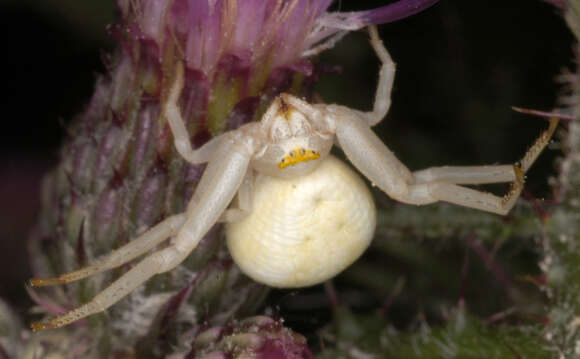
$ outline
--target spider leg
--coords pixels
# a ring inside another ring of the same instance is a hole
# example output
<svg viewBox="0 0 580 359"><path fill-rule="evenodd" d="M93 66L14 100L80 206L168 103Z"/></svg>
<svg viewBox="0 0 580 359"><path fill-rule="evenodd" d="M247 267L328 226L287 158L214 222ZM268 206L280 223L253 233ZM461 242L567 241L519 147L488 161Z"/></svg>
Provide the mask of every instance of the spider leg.
<svg viewBox="0 0 580 359"><path fill-rule="evenodd" d="M168 122L174 138L174 144L179 154L187 161L193 164L198 164L208 162L211 157L216 150L223 136L215 137L198 149L194 150L193 149L185 123L181 115L181 111L178 105L178 101L184 86L185 76L184 64L181 62L176 62L176 69L172 84L169 89L164 103L162 107L162 115Z"/></svg>
<svg viewBox="0 0 580 359"><path fill-rule="evenodd" d="M515 204L524 186L524 175L550 141L559 122L558 118L552 118L548 127L536 140L528 150L518 164L512 165L482 166L450 167L435 167L413 173L416 185L426 184L431 195L440 200L504 215L508 213ZM500 182L513 182L509 191L504 197L499 197L483 192L459 186L456 184L473 184L496 183Z"/></svg>
<svg viewBox="0 0 580 359"><path fill-rule="evenodd" d="M31 324L32 331L38 331L61 327L90 315L103 311L120 300L144 282L162 269L165 261L165 257L170 258L174 257L175 246L170 246L151 255L143 259L135 266L94 297L91 301L72 310L63 315L53 318L46 322L36 322Z"/></svg>
<svg viewBox="0 0 580 359"><path fill-rule="evenodd" d="M391 94L393 86L395 73L396 69L396 65L389 54L383 43L379 37L376 26L371 26L368 28L370 36L370 42L375 52L382 64L379 73L379 78L374 100L373 111L367 112L360 112L362 118L371 126L378 124L387 114L391 104Z"/></svg>
<svg viewBox="0 0 580 359"><path fill-rule="evenodd" d="M549 128L543 132L526 153L519 164L511 166L439 167L411 173L380 140L365 122L357 117L357 113L343 107L329 106L328 109L336 124L336 135L339 143L350 161L372 182L392 198L405 203L420 205L443 201L481 210L504 215L512 208L523 188L525 173L549 142L558 124L558 119L551 119ZM506 196L501 197L457 185L462 184L494 183L512 181L512 187Z"/></svg>
<svg viewBox="0 0 580 359"><path fill-rule="evenodd" d="M225 211L219 221L222 222L232 222L239 221L248 216L252 212L253 206L253 189L254 181L253 171L248 171L238 191L237 199L238 203L238 208L230 208Z"/></svg>
<svg viewBox="0 0 580 359"><path fill-rule="evenodd" d="M167 218L138 237L125 245L119 248L106 257L84 268L52 278L34 278L30 280L30 285L34 287L63 284L79 280L120 266L147 252L172 236L174 236L186 220L186 215L182 213Z"/></svg>
<svg viewBox="0 0 580 359"><path fill-rule="evenodd" d="M413 172L414 180L413 184L421 184L433 182L444 182L458 184L479 184L494 183L513 182L517 180L513 165L485 165L481 166L451 166L431 167L426 169Z"/></svg>
<svg viewBox="0 0 580 359"><path fill-rule="evenodd" d="M511 188L505 196L499 197L492 194L453 184L441 182L429 183L422 185L413 185L410 192L414 194L426 190L428 193L427 198L437 201L442 201L451 203L462 206L502 215L506 215L515 204L524 186L524 174L518 166L514 165L513 169L517 177L516 181L512 182ZM416 198L421 202L421 195Z"/></svg>
<svg viewBox="0 0 580 359"><path fill-rule="evenodd" d="M103 311L123 298L140 285L156 274L166 272L174 268L184 260L196 247L203 237L218 220L235 195L245 176L252 155L243 144L233 141L223 141L205 171L185 215L187 219L178 232L173 243L167 247L157 251L141 260L138 264L115 281L87 303L63 315L54 318L46 322L32 323L32 329L36 331L60 327L90 315Z"/></svg>
<svg viewBox="0 0 580 359"><path fill-rule="evenodd" d="M371 127L379 123L385 117L389 110L391 103L391 94L393 86L396 66L384 45L379 37L376 26L369 26L370 42L375 52L382 64L379 73L379 78L374 101L373 110L368 112L349 109L349 111L366 122ZM281 94L281 98L286 102L299 109L302 113L306 114L312 119L316 119L320 114L320 109L326 108L326 105L312 105L300 99L289 94Z"/></svg>
<svg viewBox="0 0 580 359"><path fill-rule="evenodd" d="M513 169L513 165L491 165L489 166L451 166L435 167L413 172L414 179L416 184L431 182L447 182L457 184L478 184L508 182L516 181L517 177ZM549 142L556 128L559 121L557 118L551 118L548 129L544 131L528 150L518 164L522 172L526 173L542 151Z"/></svg>

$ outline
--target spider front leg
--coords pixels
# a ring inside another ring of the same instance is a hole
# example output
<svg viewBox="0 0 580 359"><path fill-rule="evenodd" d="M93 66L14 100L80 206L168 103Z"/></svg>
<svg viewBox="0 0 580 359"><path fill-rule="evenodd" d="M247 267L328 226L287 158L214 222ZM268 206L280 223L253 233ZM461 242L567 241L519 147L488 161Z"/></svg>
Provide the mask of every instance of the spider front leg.
<svg viewBox="0 0 580 359"><path fill-rule="evenodd" d="M391 94L393 86L396 66L379 36L376 26L371 26L368 28L370 36L370 42L375 52L382 64L379 73L379 78L377 88L375 94L375 99L372 112L362 112L363 117L370 126L373 126L380 122L387 114L391 104Z"/></svg>
<svg viewBox="0 0 580 359"><path fill-rule="evenodd" d="M198 164L207 162L215 152L222 136L215 137L201 147L195 150L193 149L185 123L181 115L181 111L178 102L184 86L185 78L185 68L183 63L179 61L175 63L175 73L170 87L166 95L162 108L162 117L165 118L169 125L174 138L174 144L179 154L187 161L193 164Z"/></svg>
<svg viewBox="0 0 580 359"><path fill-rule="evenodd" d="M389 110L391 103L391 94L393 86L396 66L380 38L376 26L369 26L370 42L377 56L381 62L381 67L374 101L373 110L367 112L349 109L349 113L365 121L371 127L379 123L385 117ZM281 98L285 101L298 109L312 118L317 118L321 116L321 112L316 109L326 108L326 105L312 105L300 99L289 94L281 94Z"/></svg>
<svg viewBox="0 0 580 359"><path fill-rule="evenodd" d="M103 311L117 302L154 275L168 271L174 268L185 259L190 252L194 250L203 237L218 220L229 204L236 193L245 176L251 156L246 146L230 138L222 140L206 169L185 214L172 217L172 224L180 224L174 242L167 247L153 253L142 260L130 270L97 295L89 302L65 314L46 322L33 323L31 328L35 331L60 327L90 315ZM133 258L154 246L171 234L170 226L166 220L143 236L117 251L122 254L129 249ZM62 276L67 278L66 282L82 278L107 269L105 266L99 264ZM48 285L62 283L58 278L54 280L36 280L37 283ZM156 240L144 241L148 233L157 230L162 233L153 236ZM116 259L110 259L103 262L116 263ZM111 257L118 258L119 254L115 252Z"/></svg>
<svg viewBox="0 0 580 359"><path fill-rule="evenodd" d="M329 106L328 110L336 125L336 133L338 141L350 161L372 182L392 198L402 202L418 205L422 205L442 201L503 215L507 214L516 201L523 188L524 174L530 167L549 142L557 126L558 119L551 119L549 128L543 132L523 157L519 165L456 167L437 167L417 172L410 172L379 139L364 121L357 117L357 113L343 107ZM512 181L512 187L506 196L501 197L458 185L506 182Z"/></svg>

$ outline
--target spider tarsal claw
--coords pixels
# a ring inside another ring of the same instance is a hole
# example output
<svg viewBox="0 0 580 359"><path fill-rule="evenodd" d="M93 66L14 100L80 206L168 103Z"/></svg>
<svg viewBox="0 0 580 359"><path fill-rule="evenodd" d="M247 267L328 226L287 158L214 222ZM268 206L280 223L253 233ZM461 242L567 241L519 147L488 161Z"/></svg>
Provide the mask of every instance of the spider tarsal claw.
<svg viewBox="0 0 580 359"><path fill-rule="evenodd" d="M36 332L44 330L51 329L55 328L56 326L50 322L35 322L31 324L31 328L33 332Z"/></svg>
<svg viewBox="0 0 580 359"><path fill-rule="evenodd" d="M516 182L519 184L523 184L525 179L525 176L523 171L520 166L521 165L515 164L513 166L516 177Z"/></svg>
<svg viewBox="0 0 580 359"><path fill-rule="evenodd" d="M59 277L53 277L51 278L31 278L29 282L30 286L35 287L49 286L63 284L67 282Z"/></svg>

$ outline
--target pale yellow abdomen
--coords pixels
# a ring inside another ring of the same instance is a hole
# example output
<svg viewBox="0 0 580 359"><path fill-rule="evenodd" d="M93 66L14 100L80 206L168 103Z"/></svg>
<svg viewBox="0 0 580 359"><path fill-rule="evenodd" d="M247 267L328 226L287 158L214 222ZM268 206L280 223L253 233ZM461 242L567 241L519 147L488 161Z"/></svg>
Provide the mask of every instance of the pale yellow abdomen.
<svg viewBox="0 0 580 359"><path fill-rule="evenodd" d="M242 220L227 225L227 242L232 256L242 271L255 280L273 287L302 287L317 284L333 277L351 264L365 251L373 237L376 221L376 211L373 199L366 185L356 173L338 159L328 156L318 168L308 175L290 179L282 179L258 174L255 182L252 213Z"/></svg>

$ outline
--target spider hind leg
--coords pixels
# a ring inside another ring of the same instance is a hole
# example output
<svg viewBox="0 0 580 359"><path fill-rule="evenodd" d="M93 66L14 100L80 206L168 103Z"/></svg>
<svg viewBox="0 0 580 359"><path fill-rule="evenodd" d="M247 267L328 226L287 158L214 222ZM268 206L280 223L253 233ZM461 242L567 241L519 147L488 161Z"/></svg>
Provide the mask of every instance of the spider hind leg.
<svg viewBox="0 0 580 359"><path fill-rule="evenodd" d="M551 140L559 121L557 118L552 118L548 127L536 140L517 164L510 165L459 167L436 167L412 173L414 174L415 183L427 185L429 194L437 201L443 201L499 214L506 215L515 204L524 187L525 174ZM458 184L471 184L500 183L503 182L511 182L511 187L507 194L501 197L461 186Z"/></svg>
<svg viewBox="0 0 580 359"><path fill-rule="evenodd" d="M144 233L140 236L119 248L106 257L90 265L75 271L63 274L57 277L47 278L32 278L29 283L33 287L48 286L68 283L83 279L91 276L120 266L147 252L177 233L185 221L186 215L182 213L167 218Z"/></svg>

